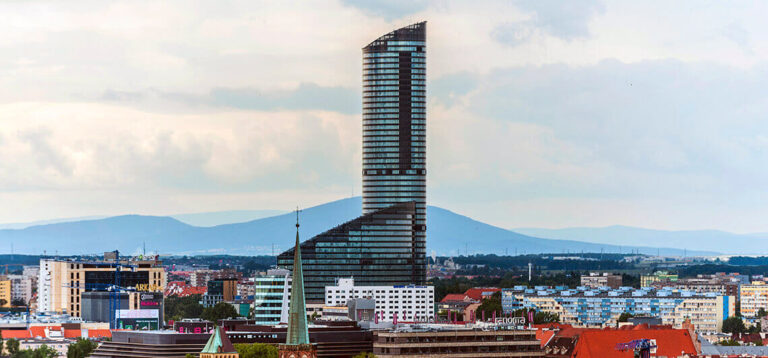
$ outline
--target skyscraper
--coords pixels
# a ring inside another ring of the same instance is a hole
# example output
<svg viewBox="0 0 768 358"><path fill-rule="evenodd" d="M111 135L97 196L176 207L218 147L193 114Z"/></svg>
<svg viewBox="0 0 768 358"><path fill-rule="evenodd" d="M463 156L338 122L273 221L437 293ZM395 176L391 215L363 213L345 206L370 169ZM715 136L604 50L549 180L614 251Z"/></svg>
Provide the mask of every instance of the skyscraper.
<svg viewBox="0 0 768 358"><path fill-rule="evenodd" d="M394 31L380 37L363 48L363 213L367 214L397 203L414 202L416 211L414 228L415 234L414 251L425 266L426 254L426 22L420 22Z"/></svg>
<svg viewBox="0 0 768 358"><path fill-rule="evenodd" d="M333 228L301 244L306 298L310 301L322 302L325 296L324 287L335 285L338 277L353 277L360 286L374 286L424 284L426 280L426 160L425 66L426 22L421 22L394 31L380 37L363 48L363 216ZM278 266L292 269L292 249L278 255Z"/></svg>

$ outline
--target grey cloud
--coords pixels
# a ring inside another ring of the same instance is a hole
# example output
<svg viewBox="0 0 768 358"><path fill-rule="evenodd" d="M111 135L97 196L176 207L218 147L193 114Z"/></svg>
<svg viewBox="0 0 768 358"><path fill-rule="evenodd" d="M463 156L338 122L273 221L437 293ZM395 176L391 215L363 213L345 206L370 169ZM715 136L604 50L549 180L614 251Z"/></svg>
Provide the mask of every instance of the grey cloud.
<svg viewBox="0 0 768 358"><path fill-rule="evenodd" d="M364 12L375 16L382 17L389 21L400 18L407 15L421 11L427 8L429 4L429 2L425 0L369 0L363 1L347 0L343 0L344 5L358 8Z"/></svg>
<svg viewBox="0 0 768 358"><path fill-rule="evenodd" d="M61 153L59 148L54 148L50 141L52 132L45 128L40 128L33 130L28 130L18 133L18 138L23 142L29 145L35 161L40 168L44 170L51 169L58 173L59 175L67 177L72 175L73 168L72 164L66 156Z"/></svg>
<svg viewBox="0 0 768 358"><path fill-rule="evenodd" d="M528 21L510 22L499 25L492 31L491 36L498 42L512 46L518 45L528 40L537 30L565 40L571 40L590 37L589 22L595 15L605 12L605 7L601 0L571 1L545 0L517 0L514 4L524 11L532 13L532 19Z"/></svg>

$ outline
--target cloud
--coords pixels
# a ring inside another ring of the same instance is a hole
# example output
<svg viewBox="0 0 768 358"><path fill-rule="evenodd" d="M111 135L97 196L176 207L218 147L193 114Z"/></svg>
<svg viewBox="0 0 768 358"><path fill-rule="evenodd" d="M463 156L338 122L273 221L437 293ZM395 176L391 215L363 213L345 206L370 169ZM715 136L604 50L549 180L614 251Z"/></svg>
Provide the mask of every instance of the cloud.
<svg viewBox="0 0 768 358"><path fill-rule="evenodd" d="M601 0L578 1L580 2L548 0L518 0L513 3L531 17L526 21L506 22L499 25L492 31L491 36L498 42L512 46L516 46L528 41L534 36L540 33L550 35L565 40L584 39L590 36L589 24L593 17L604 12L605 8Z"/></svg>
<svg viewBox="0 0 768 358"><path fill-rule="evenodd" d="M405 16L422 11L428 7L431 2L424 0L369 0L365 1L343 0L342 3L346 6L357 8L368 14L386 19L388 21L390 21L401 18Z"/></svg>
<svg viewBox="0 0 768 358"><path fill-rule="evenodd" d="M111 102L120 102L131 105L150 105L157 106L159 101L172 105L181 104L194 107L205 106L227 109L260 110L264 111L275 110L316 110L333 111L348 114L361 113L361 103L359 92L351 88L339 87L325 87L310 83L301 83L297 88L293 89L267 91L254 88L213 88L207 93L200 95L192 93L176 92L165 92L154 90L148 90L141 92L105 90L100 99Z"/></svg>

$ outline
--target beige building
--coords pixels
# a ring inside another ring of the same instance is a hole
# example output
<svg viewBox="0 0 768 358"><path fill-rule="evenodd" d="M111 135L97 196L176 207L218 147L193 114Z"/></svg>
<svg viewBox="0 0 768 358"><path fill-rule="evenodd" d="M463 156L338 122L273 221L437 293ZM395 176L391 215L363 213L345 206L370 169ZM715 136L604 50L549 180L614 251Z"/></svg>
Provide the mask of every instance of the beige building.
<svg viewBox="0 0 768 358"><path fill-rule="evenodd" d="M761 308L768 312L768 285L762 281L754 281L752 284L740 286L740 311L742 316L747 317L755 317L760 309Z"/></svg>
<svg viewBox="0 0 768 358"><path fill-rule="evenodd" d="M0 303L2 303L1 307L10 307L12 299L12 289L11 280L4 276L0 276Z"/></svg>
<svg viewBox="0 0 768 358"><path fill-rule="evenodd" d="M103 289L107 286L114 283L114 273L118 265L114 260L102 261L75 261L51 259L41 259L38 283L38 311L46 312L68 313L72 316L81 317L81 293L87 288ZM161 260L121 260L119 264L121 281L120 286L146 292L163 292L166 285L166 276Z"/></svg>

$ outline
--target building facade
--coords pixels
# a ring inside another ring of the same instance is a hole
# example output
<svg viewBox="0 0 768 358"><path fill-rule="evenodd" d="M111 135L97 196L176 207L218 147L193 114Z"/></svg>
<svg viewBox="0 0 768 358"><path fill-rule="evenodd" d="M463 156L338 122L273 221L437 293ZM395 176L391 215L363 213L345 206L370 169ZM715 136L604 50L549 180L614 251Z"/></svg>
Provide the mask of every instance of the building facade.
<svg viewBox="0 0 768 358"><path fill-rule="evenodd" d="M426 23L422 22L399 29L382 36L363 48L363 216L338 226L301 244L307 302L322 302L324 298L324 287L335 284L336 277L355 277L359 284L369 286L405 285L411 284L422 285L426 282L426 116L425 108ZM278 266L292 270L292 248L278 256Z"/></svg>
<svg viewBox="0 0 768 358"><path fill-rule="evenodd" d="M10 307L12 302L12 284L11 280L6 277L0 276L0 307Z"/></svg>
<svg viewBox="0 0 768 358"><path fill-rule="evenodd" d="M641 275L641 287L649 287L652 283L660 281L669 281L674 282L678 280L678 275L674 274L670 274L669 272L663 271L657 271L652 274L648 275Z"/></svg>
<svg viewBox="0 0 768 358"><path fill-rule="evenodd" d="M363 214L371 213L397 203L415 202L415 213L413 259L422 267L416 274L424 277L415 283L426 281L426 22L421 22L394 31L382 36L363 48Z"/></svg>
<svg viewBox="0 0 768 358"><path fill-rule="evenodd" d="M376 311L380 313L379 318L383 320L394 320L396 313L399 320L404 321L413 321L417 320L426 321L434 317L434 286L399 285L391 286L356 286L354 278L343 278L338 280L338 285L325 287L325 304L329 306L345 306L349 300L357 298L367 298L375 300Z"/></svg>
<svg viewBox="0 0 768 358"><path fill-rule="evenodd" d="M506 314L521 308L533 309L559 315L561 322L586 327L602 327L615 325L620 315L625 312L637 316L660 317L663 323L679 328L689 318L698 331L704 333L721 333L723 320L735 314L735 297L711 293L701 294L687 291L655 290L651 288L637 290L627 287L622 287L616 290L586 289L572 289L558 290L546 287L527 288L516 287L502 290L502 306Z"/></svg>
<svg viewBox="0 0 768 358"><path fill-rule="evenodd" d="M591 273L588 275L582 275L580 279L582 286L594 288L604 287L608 287L616 289L622 286L622 275L615 275L607 273L599 274L601 273Z"/></svg>
<svg viewBox="0 0 768 358"><path fill-rule="evenodd" d="M64 312L76 317L81 317L81 293L88 291L102 291L116 282L115 273L118 266L120 267L120 286L129 289L146 292L163 292L166 284L166 275L161 261L155 260L123 260L119 262L106 260L102 261L82 261L51 259L41 259L38 283L38 310L44 312Z"/></svg>
<svg viewBox="0 0 768 358"><path fill-rule="evenodd" d="M374 332L373 353L379 358L410 357L544 357L543 349L536 337L536 332L531 330L491 330L457 329L442 329L436 327L430 330L392 331L380 331Z"/></svg>
<svg viewBox="0 0 768 358"><path fill-rule="evenodd" d="M254 278L254 301L252 305L254 314L253 317L256 325L275 325L281 322L286 322L291 279L289 271L282 269L268 270L266 275Z"/></svg>
<svg viewBox="0 0 768 358"><path fill-rule="evenodd" d="M761 308L766 311L768 311L768 285L763 281L755 281L750 284L740 286L740 312L743 317L756 317Z"/></svg>
<svg viewBox="0 0 768 358"><path fill-rule="evenodd" d="M9 275L8 278L11 282L11 298L13 302L21 301L26 305L30 303L32 296L34 281L29 277L22 275Z"/></svg>

